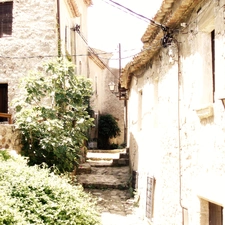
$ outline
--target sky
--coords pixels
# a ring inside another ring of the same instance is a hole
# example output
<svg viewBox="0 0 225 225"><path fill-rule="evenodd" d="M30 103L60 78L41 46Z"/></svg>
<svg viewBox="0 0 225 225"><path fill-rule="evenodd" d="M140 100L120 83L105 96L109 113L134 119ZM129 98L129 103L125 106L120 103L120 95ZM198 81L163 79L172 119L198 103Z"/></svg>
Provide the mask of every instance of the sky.
<svg viewBox="0 0 225 225"><path fill-rule="evenodd" d="M102 50L108 52L114 52L114 54L110 61L109 65L112 67L117 68L119 67L119 52L118 54L119 43L121 47L122 68L129 62L134 57L132 56L141 51L142 47L141 37L142 37L149 24L149 23L132 15L124 9L114 4L108 0L93 0L93 4L88 10L88 42L90 47ZM152 19L160 7L162 0L156 0L154 1L150 0L113 0L116 2L135 12L144 16L148 18Z"/></svg>

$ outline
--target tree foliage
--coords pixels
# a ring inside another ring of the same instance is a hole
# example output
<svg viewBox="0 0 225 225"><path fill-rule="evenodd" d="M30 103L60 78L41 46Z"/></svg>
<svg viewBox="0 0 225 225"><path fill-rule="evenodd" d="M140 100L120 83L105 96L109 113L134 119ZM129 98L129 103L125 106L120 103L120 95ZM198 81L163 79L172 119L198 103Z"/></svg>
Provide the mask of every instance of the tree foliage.
<svg viewBox="0 0 225 225"><path fill-rule="evenodd" d="M71 184L69 179L65 177L60 177L56 175L48 169L35 166L28 167L25 160L21 157L9 159L9 155L5 158L7 152L0 151L0 224L6 224L11 225L15 224L20 225L28 225L35 224L42 225L46 224L51 225L60 225L64 224L77 225L100 225L100 219L99 214L96 209L96 202L90 195L84 192L82 186L75 186Z"/></svg>
<svg viewBox="0 0 225 225"><path fill-rule="evenodd" d="M50 167L54 165L61 171L69 171L73 170L74 166L78 164L80 153L80 149L83 145L86 138L86 134L88 129L93 123L87 111L89 99L92 94L92 90L91 81L81 76L76 76L73 64L65 60L60 59L49 62L44 65L42 72L32 72L24 82L26 94L25 100L17 100L15 104L16 118L16 123L22 134L22 154L29 157L29 165L45 163Z"/></svg>
<svg viewBox="0 0 225 225"><path fill-rule="evenodd" d="M99 148L105 149L109 149L110 144L109 143L109 139L115 137L119 136L121 132L121 131L115 118L110 114L102 114L104 115L100 115L99 119L98 134L99 138L99 142L98 144Z"/></svg>

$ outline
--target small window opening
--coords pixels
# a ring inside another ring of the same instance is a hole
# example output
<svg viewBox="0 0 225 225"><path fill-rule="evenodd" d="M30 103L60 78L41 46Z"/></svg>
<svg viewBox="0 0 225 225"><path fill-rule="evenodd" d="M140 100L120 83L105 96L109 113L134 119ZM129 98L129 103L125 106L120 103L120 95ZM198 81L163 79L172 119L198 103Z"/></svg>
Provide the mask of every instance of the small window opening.
<svg viewBox="0 0 225 225"><path fill-rule="evenodd" d="M0 113L8 113L8 84L0 84ZM1 118L0 116L0 122L7 121L7 118Z"/></svg>
<svg viewBox="0 0 225 225"><path fill-rule="evenodd" d="M12 35L12 26L13 18L12 16L13 2L1 2L0 5L0 38L4 36L8 36Z"/></svg>
<svg viewBox="0 0 225 225"><path fill-rule="evenodd" d="M210 202L209 203L209 225L223 225L223 207L219 205L214 204Z"/></svg>
<svg viewBox="0 0 225 225"><path fill-rule="evenodd" d="M215 102L215 31L214 29L211 33L211 43L212 59L212 77L213 93L213 102Z"/></svg>

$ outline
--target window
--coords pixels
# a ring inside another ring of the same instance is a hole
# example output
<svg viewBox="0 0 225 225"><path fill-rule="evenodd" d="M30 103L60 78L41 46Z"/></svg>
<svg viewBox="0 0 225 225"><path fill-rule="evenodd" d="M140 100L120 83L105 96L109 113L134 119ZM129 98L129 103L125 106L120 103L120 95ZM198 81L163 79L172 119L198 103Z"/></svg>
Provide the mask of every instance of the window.
<svg viewBox="0 0 225 225"><path fill-rule="evenodd" d="M0 113L8 113L8 84L0 84ZM0 116L0 120L1 122L3 121L7 121L7 118L1 118Z"/></svg>
<svg viewBox="0 0 225 225"><path fill-rule="evenodd" d="M143 96L142 91L141 89L138 93L138 130L140 131L142 128L142 104L143 106L142 101L142 94Z"/></svg>
<svg viewBox="0 0 225 225"><path fill-rule="evenodd" d="M148 219L152 219L153 218L154 206L154 198L155 182L155 178L153 177L147 177L147 183L146 200L146 216Z"/></svg>
<svg viewBox="0 0 225 225"><path fill-rule="evenodd" d="M209 204L209 225L223 225L223 207L220 206L212 203L210 201Z"/></svg>
<svg viewBox="0 0 225 225"><path fill-rule="evenodd" d="M68 45L67 47L68 43L68 36L67 38L68 34L68 32L67 34L68 30L67 32L68 28L69 27L65 26L65 47L67 52L68 50Z"/></svg>
<svg viewBox="0 0 225 225"><path fill-rule="evenodd" d="M7 36L12 34L12 14L13 2L1 2L0 5L0 37Z"/></svg>
<svg viewBox="0 0 225 225"><path fill-rule="evenodd" d="M82 73L82 63L83 62L79 61L79 74L77 75L81 75Z"/></svg>
<svg viewBox="0 0 225 225"><path fill-rule="evenodd" d="M212 61L212 82L213 88L212 86L213 98L213 102L215 102L215 31L214 29L211 33L211 45Z"/></svg>

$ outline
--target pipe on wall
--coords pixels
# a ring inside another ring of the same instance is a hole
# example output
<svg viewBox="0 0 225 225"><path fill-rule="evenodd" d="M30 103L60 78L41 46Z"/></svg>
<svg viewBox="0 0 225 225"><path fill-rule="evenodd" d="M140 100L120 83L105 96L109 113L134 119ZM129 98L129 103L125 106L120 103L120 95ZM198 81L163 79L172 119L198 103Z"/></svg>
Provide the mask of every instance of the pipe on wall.
<svg viewBox="0 0 225 225"><path fill-rule="evenodd" d="M182 209L182 225L184 225L184 210L188 210L187 207L184 206L182 200L182 175L181 168L182 164L181 159L181 153L182 149L181 144L181 133L180 116L180 106L181 108L180 101L181 101L180 94L181 76L181 70L180 53L180 48L179 43L178 41L174 39L175 42L177 47L178 61L177 59L178 69L178 73L177 77L178 81L178 92L177 94L178 98L177 111L178 119L177 117L178 123L178 141L179 159L179 202L180 206Z"/></svg>
<svg viewBox="0 0 225 225"><path fill-rule="evenodd" d="M58 38L57 42L58 40L58 57L61 57L61 40L60 25L60 20L61 22L60 17L60 0L57 0L57 16L56 14L57 22L57 26Z"/></svg>

